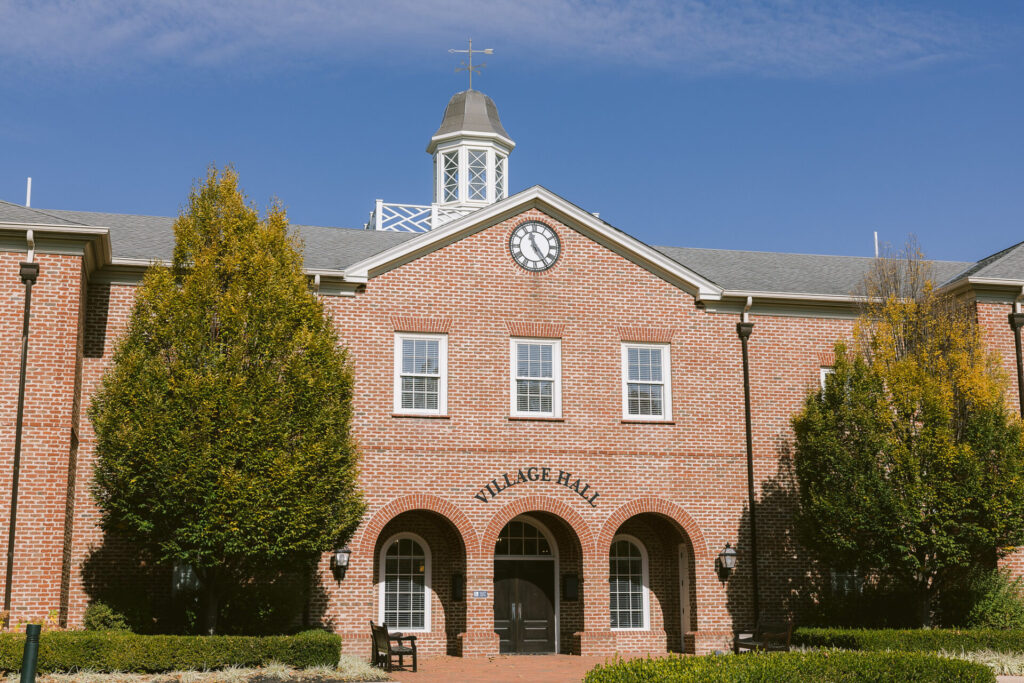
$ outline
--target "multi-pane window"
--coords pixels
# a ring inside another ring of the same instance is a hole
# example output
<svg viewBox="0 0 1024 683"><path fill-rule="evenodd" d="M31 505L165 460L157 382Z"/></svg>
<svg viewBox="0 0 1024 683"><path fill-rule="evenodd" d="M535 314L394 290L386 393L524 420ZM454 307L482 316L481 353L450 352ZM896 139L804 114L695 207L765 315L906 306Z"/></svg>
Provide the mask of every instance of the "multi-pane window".
<svg viewBox="0 0 1024 683"><path fill-rule="evenodd" d="M405 630L427 630L429 626L429 599L428 592L429 570L429 558L420 542L406 534L395 539L388 544L382 556L383 573L381 611L381 620L391 628Z"/></svg>
<svg viewBox="0 0 1024 683"><path fill-rule="evenodd" d="M611 546L609 559L610 607L611 629L647 629L646 557L638 542L622 537L616 537Z"/></svg>
<svg viewBox="0 0 1024 683"><path fill-rule="evenodd" d="M622 350L623 378L623 419L658 420L671 420L670 366L668 345L634 344L624 344Z"/></svg>
<svg viewBox="0 0 1024 683"><path fill-rule="evenodd" d="M446 410L447 339L445 335L397 335L395 347L395 413L443 414Z"/></svg>
<svg viewBox="0 0 1024 683"><path fill-rule="evenodd" d="M835 373L835 368L830 366L822 366L820 369L820 387L823 391L826 387L826 382L828 376Z"/></svg>
<svg viewBox="0 0 1024 683"><path fill-rule="evenodd" d="M561 391L560 382L560 340L534 340L512 339L511 346L511 414L515 416L556 417L560 416Z"/></svg>
<svg viewBox="0 0 1024 683"><path fill-rule="evenodd" d="M471 149L467 150L468 158L468 198L471 200L487 200L487 195L486 178L487 154L486 150L475 150Z"/></svg>
<svg viewBox="0 0 1024 683"><path fill-rule="evenodd" d="M495 198L499 200L503 199L507 196L506 181L506 159L505 155L495 154Z"/></svg>
<svg viewBox="0 0 1024 683"><path fill-rule="evenodd" d="M450 152L446 152L442 156L443 172L443 201L446 202L458 201L458 150Z"/></svg>
<svg viewBox="0 0 1024 683"><path fill-rule="evenodd" d="M525 521L513 520L508 523L501 531L495 547L495 556L537 556L544 557L553 556L549 542L537 527Z"/></svg>

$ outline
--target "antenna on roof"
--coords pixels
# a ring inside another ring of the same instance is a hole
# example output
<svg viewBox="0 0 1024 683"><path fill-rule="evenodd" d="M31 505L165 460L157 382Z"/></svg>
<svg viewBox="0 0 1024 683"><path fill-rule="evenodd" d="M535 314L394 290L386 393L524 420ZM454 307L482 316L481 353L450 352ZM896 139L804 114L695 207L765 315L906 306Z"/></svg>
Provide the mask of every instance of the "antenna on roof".
<svg viewBox="0 0 1024 683"><path fill-rule="evenodd" d="M30 209L31 203L31 198L32 178L28 176L27 181L26 196L25 207Z"/></svg>
<svg viewBox="0 0 1024 683"><path fill-rule="evenodd" d="M879 258L878 232L874 230L874 252L875 258Z"/></svg>

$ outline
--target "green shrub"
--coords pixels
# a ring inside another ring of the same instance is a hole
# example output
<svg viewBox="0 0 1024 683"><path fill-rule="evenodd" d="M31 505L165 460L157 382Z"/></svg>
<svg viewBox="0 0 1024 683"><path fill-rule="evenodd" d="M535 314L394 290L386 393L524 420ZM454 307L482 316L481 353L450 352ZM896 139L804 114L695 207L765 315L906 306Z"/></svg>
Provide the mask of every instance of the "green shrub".
<svg viewBox="0 0 1024 683"><path fill-rule="evenodd" d="M840 680L846 683L924 683L954 681L961 683L995 683L995 674L984 665L919 653L872 652L868 653L831 651L810 653L776 653L632 660L597 666L586 675L583 683L759 683L767 681L799 681L803 683L829 683Z"/></svg>
<svg viewBox="0 0 1024 683"><path fill-rule="evenodd" d="M130 629L123 614L116 612L106 603L97 601L89 604L84 613L84 628L88 631L129 631Z"/></svg>
<svg viewBox="0 0 1024 683"><path fill-rule="evenodd" d="M971 591L974 595L974 600L966 616L965 625L972 628L1017 629L1024 629L1024 576L1013 579L1007 570L994 570L986 573L976 579L971 587Z"/></svg>
<svg viewBox="0 0 1024 683"><path fill-rule="evenodd" d="M307 631L293 636L194 636L142 635L125 632L69 631L44 633L40 639L38 669L41 673L86 670L109 672L155 673L176 670L202 670L219 669L231 666L250 667L262 666L274 661L301 668L323 665L334 666L340 661L341 637L324 631ZM20 669L24 638L22 634L0 634L0 671L16 671Z"/></svg>
<svg viewBox="0 0 1024 683"><path fill-rule="evenodd" d="M888 629L852 629L800 628L793 633L793 644L821 648L838 648L847 650L921 652L967 652L985 650L1008 653L1024 653L1024 631L1000 629L910 629L906 630Z"/></svg>

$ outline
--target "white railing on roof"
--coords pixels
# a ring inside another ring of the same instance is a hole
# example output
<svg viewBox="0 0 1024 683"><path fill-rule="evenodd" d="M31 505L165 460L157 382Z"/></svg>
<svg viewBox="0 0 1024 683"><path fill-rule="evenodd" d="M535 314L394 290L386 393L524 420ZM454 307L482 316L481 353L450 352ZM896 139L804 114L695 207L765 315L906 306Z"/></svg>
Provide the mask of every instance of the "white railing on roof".
<svg viewBox="0 0 1024 683"><path fill-rule="evenodd" d="M370 230L404 232L425 232L475 211L477 207L457 207L441 206L436 203L425 205L386 203L379 198L364 228Z"/></svg>

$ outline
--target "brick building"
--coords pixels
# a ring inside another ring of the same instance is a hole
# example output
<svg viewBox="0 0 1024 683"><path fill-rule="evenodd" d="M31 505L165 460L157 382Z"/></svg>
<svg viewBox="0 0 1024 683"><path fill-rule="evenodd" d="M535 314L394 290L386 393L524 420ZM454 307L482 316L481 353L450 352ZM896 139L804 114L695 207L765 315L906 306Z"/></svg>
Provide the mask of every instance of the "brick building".
<svg viewBox="0 0 1024 683"><path fill-rule="evenodd" d="M541 186L506 196L513 145L490 98L473 90L454 95L427 150L435 158L435 202L428 207L378 202L365 229L294 226L305 242L306 268L355 364L356 386L354 431L362 452L361 481L369 510L350 543L351 563L340 581L322 560L309 611L345 636L346 649L366 653L369 619L418 633L422 651L472 656L506 652L709 651L753 621L743 357L737 322L748 319L750 392L761 610L767 616L797 609L808 598L801 582L807 568L788 530L794 490L787 466L791 445L790 417L828 368L834 340L848 336L857 311L853 293L871 259L649 246ZM131 311L134 289L149 261L171 258L173 218L36 209L0 202L0 519L8 530L18 416L22 324L27 278L32 284L11 601L15 618L39 617L55 609L68 626L80 626L97 573L116 574L132 554L100 531L90 491L94 437L84 411ZM1013 374L1017 365L1008 317L1024 286L1024 247L1016 246L977 263L937 262L939 279L974 303L986 337ZM727 544L739 551L735 571L723 579L715 564ZM147 590L169 591L169 575L158 572ZM7 567L7 533L0 560Z"/></svg>

